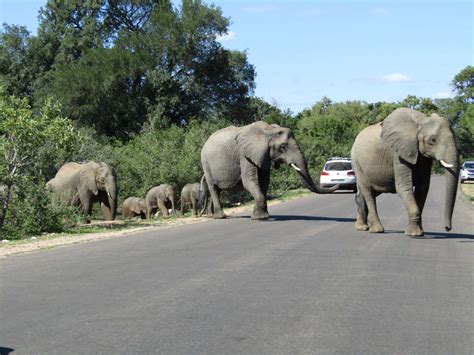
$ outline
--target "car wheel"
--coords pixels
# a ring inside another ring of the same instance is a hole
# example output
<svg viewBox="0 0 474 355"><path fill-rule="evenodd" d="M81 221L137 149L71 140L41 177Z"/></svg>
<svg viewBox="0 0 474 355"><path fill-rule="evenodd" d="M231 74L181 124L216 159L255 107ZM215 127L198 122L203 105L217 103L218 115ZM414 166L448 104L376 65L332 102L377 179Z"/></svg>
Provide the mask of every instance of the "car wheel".
<svg viewBox="0 0 474 355"><path fill-rule="evenodd" d="M466 181L461 179L460 182L462 184Z"/></svg>

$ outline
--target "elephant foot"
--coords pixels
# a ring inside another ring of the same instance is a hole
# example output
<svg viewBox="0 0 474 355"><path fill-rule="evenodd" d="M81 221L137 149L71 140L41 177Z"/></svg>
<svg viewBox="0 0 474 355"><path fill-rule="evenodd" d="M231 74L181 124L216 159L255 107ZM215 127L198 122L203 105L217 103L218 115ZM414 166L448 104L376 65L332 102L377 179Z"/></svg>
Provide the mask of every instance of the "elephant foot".
<svg viewBox="0 0 474 355"><path fill-rule="evenodd" d="M421 226L417 225L411 225L406 229L405 234L406 236L415 237L423 236L424 234L424 232Z"/></svg>
<svg viewBox="0 0 474 355"><path fill-rule="evenodd" d="M270 216L268 212L266 211L259 211L255 212L255 210L252 214L251 219L254 220L267 220Z"/></svg>
<svg viewBox="0 0 474 355"><path fill-rule="evenodd" d="M213 219L225 219L227 217L223 211L216 211L218 212L214 212L214 214L212 216Z"/></svg>
<svg viewBox="0 0 474 355"><path fill-rule="evenodd" d="M384 233L384 229L382 225L378 224L380 225L376 225L370 226L369 231L371 233Z"/></svg>
<svg viewBox="0 0 474 355"><path fill-rule="evenodd" d="M369 230L369 226L367 224L361 223L356 222L355 227L356 230L361 231L365 231Z"/></svg>

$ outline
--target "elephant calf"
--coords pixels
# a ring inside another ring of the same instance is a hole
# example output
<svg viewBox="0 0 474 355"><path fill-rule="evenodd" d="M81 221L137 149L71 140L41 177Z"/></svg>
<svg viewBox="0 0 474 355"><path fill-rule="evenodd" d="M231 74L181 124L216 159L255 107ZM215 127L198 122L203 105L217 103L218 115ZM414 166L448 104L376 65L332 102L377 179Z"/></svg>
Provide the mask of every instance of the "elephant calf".
<svg viewBox="0 0 474 355"><path fill-rule="evenodd" d="M199 199L200 199L201 185L200 183L189 183L191 184L186 184L183 188L181 192L181 212L180 214L182 218L184 216L184 212L187 206L190 205L192 206L192 217L198 217L198 213L197 211Z"/></svg>
<svg viewBox="0 0 474 355"><path fill-rule="evenodd" d="M152 188L147 192L145 200L146 204L146 218L151 219L152 215L156 213L158 210L161 211L162 215L166 217L169 216L168 207L171 207L171 213L175 214L175 193L174 189L171 185L167 184L162 184ZM167 204L172 205L167 207Z"/></svg>
<svg viewBox="0 0 474 355"><path fill-rule="evenodd" d="M140 216L142 220L146 218L146 203L144 199L143 198L133 197L129 197L123 202L122 211L122 215L124 219L127 218L132 218L136 216Z"/></svg>

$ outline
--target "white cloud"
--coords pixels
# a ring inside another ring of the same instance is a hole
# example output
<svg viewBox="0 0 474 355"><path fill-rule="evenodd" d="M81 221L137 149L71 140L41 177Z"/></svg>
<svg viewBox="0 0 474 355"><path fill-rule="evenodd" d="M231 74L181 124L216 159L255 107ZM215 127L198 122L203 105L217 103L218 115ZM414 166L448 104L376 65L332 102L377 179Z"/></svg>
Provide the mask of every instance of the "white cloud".
<svg viewBox="0 0 474 355"><path fill-rule="evenodd" d="M235 39L236 35L235 32L231 31L229 31L229 32L220 36L217 36L216 40L220 42L230 41Z"/></svg>
<svg viewBox="0 0 474 355"><path fill-rule="evenodd" d="M381 78L383 81L390 82L396 82L409 81L412 79L406 75L399 73L393 73L384 76Z"/></svg>
<svg viewBox="0 0 474 355"><path fill-rule="evenodd" d="M450 98L452 97L451 93L447 92L439 92L435 94L435 98L441 99L446 98Z"/></svg>

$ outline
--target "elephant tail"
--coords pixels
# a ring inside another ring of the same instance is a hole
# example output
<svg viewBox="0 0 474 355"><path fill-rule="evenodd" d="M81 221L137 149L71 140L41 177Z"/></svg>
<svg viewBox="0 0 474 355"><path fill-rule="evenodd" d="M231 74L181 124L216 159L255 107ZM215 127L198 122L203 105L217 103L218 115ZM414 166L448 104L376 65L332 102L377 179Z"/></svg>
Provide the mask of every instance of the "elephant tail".
<svg viewBox="0 0 474 355"><path fill-rule="evenodd" d="M367 212L368 212L366 203L364 197L363 197L359 188L359 186L357 186L357 191L355 195L355 201L356 203L358 208L357 209L359 214L365 222L367 219Z"/></svg>
<svg viewBox="0 0 474 355"><path fill-rule="evenodd" d="M204 213L206 209L208 200L207 190L205 184L204 185L205 175L203 175L200 182L199 195L198 208L201 209L199 216L201 217Z"/></svg>

